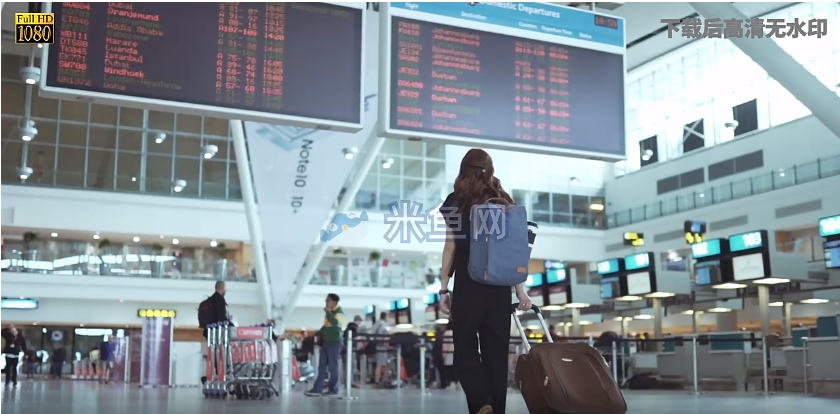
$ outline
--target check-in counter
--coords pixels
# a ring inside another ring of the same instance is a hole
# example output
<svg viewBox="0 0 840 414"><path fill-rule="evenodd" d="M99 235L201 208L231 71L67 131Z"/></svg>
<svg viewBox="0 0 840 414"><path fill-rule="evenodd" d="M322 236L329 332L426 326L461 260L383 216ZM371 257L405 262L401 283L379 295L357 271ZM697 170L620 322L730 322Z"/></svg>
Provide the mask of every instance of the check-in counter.
<svg viewBox="0 0 840 414"><path fill-rule="evenodd" d="M840 357L840 338L836 337L828 337L808 338L804 350L806 354L803 358L806 391L812 394L819 395L831 395L835 396L840 395Z"/></svg>
<svg viewBox="0 0 840 414"><path fill-rule="evenodd" d="M745 390L753 377L762 377L763 359L761 348L752 349L750 332L738 332L709 333L709 342L704 344L697 342L697 376L698 384L702 389L713 390ZM662 352L657 354L657 368L662 380L681 380L689 385L693 382L694 368L692 341L693 335L686 335L682 344L666 342Z"/></svg>

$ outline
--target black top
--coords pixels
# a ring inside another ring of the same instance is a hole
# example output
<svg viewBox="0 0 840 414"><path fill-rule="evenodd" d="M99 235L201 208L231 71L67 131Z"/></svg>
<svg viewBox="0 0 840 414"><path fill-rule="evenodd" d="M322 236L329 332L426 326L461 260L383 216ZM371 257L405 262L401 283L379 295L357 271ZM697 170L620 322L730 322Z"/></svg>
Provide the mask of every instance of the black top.
<svg viewBox="0 0 840 414"><path fill-rule="evenodd" d="M224 322L228 321L227 304L224 296L216 292L210 296L210 300L212 312L212 317L210 321L207 322L210 324Z"/></svg>
<svg viewBox="0 0 840 414"><path fill-rule="evenodd" d="M5 342L2 352L8 356L6 357L16 357L21 352L26 352L27 350L26 342L20 331L14 337L8 328L0 330L0 334Z"/></svg>
<svg viewBox="0 0 840 414"><path fill-rule="evenodd" d="M456 258L450 270L450 277L458 265L462 265L465 269L469 258L470 247L469 236L471 226L468 214L461 214L460 210L458 197L454 193L450 193L439 209L446 220L448 226L455 236L456 254Z"/></svg>
<svg viewBox="0 0 840 414"><path fill-rule="evenodd" d="M63 348L58 348L54 350L52 360L53 363L64 363L66 360L67 353L66 349L62 347Z"/></svg>

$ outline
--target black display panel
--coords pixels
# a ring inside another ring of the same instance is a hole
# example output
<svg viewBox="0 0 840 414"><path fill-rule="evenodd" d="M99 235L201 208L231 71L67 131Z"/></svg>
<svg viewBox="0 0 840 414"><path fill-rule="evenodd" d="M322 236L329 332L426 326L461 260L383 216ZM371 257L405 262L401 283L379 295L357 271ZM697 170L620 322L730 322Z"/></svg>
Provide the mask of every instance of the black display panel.
<svg viewBox="0 0 840 414"><path fill-rule="evenodd" d="M619 155L625 156L624 83L624 63L621 55L397 17L392 17L391 64L390 129L421 132Z"/></svg>
<svg viewBox="0 0 840 414"><path fill-rule="evenodd" d="M825 263L826 267L830 269L835 268L840 268L840 239L833 239L824 242Z"/></svg>
<svg viewBox="0 0 840 414"><path fill-rule="evenodd" d="M56 23L56 42L49 47L46 86L248 111L360 124L361 110L362 9L322 3L171 3L51 3Z"/></svg>
<svg viewBox="0 0 840 414"><path fill-rule="evenodd" d="M698 286L710 286L723 283L723 279L720 261L716 260L704 261L695 263L694 270L695 284Z"/></svg>
<svg viewBox="0 0 840 414"><path fill-rule="evenodd" d="M616 276L612 277L606 277L601 279L601 287L600 291L602 299L612 299L620 297L621 295L620 279Z"/></svg>

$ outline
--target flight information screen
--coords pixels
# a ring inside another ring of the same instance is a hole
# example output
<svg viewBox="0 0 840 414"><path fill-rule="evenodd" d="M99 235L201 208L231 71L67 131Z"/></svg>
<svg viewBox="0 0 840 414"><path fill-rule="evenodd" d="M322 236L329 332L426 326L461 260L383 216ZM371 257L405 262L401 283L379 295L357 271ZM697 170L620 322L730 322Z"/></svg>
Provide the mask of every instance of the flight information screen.
<svg viewBox="0 0 840 414"><path fill-rule="evenodd" d="M391 30L390 109L390 126L392 130L414 131L462 137L529 144L618 155L624 156L624 64L622 55L422 21L393 16Z"/></svg>
<svg viewBox="0 0 840 414"><path fill-rule="evenodd" d="M120 95L125 99L142 98L263 113L360 124L361 109L362 9L323 3L139 3L51 3L56 23L56 42L49 47L46 86Z"/></svg>

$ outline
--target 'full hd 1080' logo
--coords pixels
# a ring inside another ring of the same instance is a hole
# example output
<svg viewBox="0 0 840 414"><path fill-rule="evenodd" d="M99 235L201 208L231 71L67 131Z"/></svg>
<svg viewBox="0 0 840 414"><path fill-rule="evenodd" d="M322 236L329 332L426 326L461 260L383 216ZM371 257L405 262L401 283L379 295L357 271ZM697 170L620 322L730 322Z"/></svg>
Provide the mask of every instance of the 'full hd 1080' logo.
<svg viewBox="0 0 840 414"><path fill-rule="evenodd" d="M15 13L15 44L54 44L54 13Z"/></svg>

